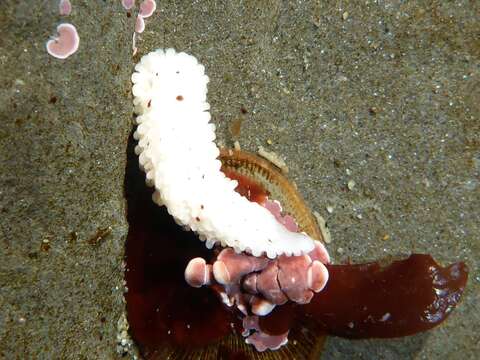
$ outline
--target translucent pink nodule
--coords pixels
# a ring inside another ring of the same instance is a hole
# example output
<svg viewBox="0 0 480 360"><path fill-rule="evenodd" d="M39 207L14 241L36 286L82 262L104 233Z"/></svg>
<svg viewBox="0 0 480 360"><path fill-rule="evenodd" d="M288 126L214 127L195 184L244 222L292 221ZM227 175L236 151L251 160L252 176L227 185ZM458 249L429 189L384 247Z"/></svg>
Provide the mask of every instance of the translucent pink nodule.
<svg viewBox="0 0 480 360"><path fill-rule="evenodd" d="M126 10L130 10L135 4L135 0L122 0L122 5Z"/></svg>
<svg viewBox="0 0 480 360"><path fill-rule="evenodd" d="M46 46L47 52L52 56L59 59L64 59L76 52L79 46L79 37L76 28L72 24L64 23L57 26L57 30L58 36L46 42Z"/></svg>
<svg viewBox="0 0 480 360"><path fill-rule="evenodd" d="M153 0L144 0L140 5L139 17L140 16L146 18L150 17L156 9L156 2Z"/></svg>
<svg viewBox="0 0 480 360"><path fill-rule="evenodd" d="M138 15L136 21L135 28L135 32L138 33L142 33L145 29L145 22L142 16Z"/></svg>
<svg viewBox="0 0 480 360"><path fill-rule="evenodd" d="M59 5L59 14L62 16L67 16L71 14L72 8L71 2L68 0L60 0Z"/></svg>

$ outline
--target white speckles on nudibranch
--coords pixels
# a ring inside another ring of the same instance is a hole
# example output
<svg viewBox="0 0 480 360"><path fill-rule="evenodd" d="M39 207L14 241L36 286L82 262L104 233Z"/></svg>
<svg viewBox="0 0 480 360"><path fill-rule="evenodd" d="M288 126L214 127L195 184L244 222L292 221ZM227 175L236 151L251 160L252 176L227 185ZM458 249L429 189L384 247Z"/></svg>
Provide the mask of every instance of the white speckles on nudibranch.
<svg viewBox="0 0 480 360"><path fill-rule="evenodd" d="M46 48L48 53L52 56L59 59L64 59L75 53L78 49L80 40L76 28L72 24L64 23L57 26L57 30L58 36L54 37L46 43Z"/></svg>
<svg viewBox="0 0 480 360"><path fill-rule="evenodd" d="M138 144L136 148L140 164L146 173L147 183L155 186L154 202L165 206L178 223L196 232L209 248L217 244L234 248L238 252L245 251L255 256L266 255L272 259L281 254L296 255L307 253L314 248L314 240L304 234L291 232L278 222L268 210L258 204L249 201L234 190L238 182L229 179L220 171L221 163L218 159L219 151L215 143L215 127L210 121L209 105L206 99L208 78L204 72L204 67L192 56L169 49L155 51L144 56L135 68L136 72L132 75L134 102L138 126L135 134Z"/></svg>

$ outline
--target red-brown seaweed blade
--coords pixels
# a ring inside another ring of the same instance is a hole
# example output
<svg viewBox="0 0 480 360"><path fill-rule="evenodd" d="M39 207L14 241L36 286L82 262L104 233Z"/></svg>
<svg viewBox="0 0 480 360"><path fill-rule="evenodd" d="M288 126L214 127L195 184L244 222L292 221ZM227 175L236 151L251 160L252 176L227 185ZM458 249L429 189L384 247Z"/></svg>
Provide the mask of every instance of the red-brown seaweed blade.
<svg viewBox="0 0 480 360"><path fill-rule="evenodd" d="M189 260L198 256L211 260L212 253L193 233L182 230L164 210L151 201L151 190L146 188L130 141L129 158L125 186L128 208L129 232L126 247L127 270L125 275L128 289L126 295L127 311L131 334L145 359L248 359L252 358L261 359L305 359L318 358L325 332L335 335L353 338L405 336L430 329L444 320L459 301L467 280L467 268L462 262L442 269L429 255L413 255L407 259L382 267L377 263L361 265L329 265L330 280L323 291L315 295L310 304L301 306L289 304L277 307L271 315L261 320L261 326L272 333L278 333L293 325L289 337L293 346L288 345L275 352L253 353L252 347L245 344L240 332L238 314L224 306L209 288L192 288L184 280L184 270ZM252 183L237 190L259 200L265 198Z"/></svg>
<svg viewBox="0 0 480 360"><path fill-rule="evenodd" d="M360 265L327 265L330 276L329 282L323 291L315 295L311 303L300 307L291 307L296 316L286 316L286 309L276 309L272 315L260 321L263 329L274 333L280 333L293 322L304 316L315 319L328 334L350 338L388 338L405 336L428 330L438 325L445 320L459 302L467 281L468 270L465 264L461 262L445 267L439 266L430 255L413 254L406 259L392 262L389 266L381 266L378 262Z"/></svg>

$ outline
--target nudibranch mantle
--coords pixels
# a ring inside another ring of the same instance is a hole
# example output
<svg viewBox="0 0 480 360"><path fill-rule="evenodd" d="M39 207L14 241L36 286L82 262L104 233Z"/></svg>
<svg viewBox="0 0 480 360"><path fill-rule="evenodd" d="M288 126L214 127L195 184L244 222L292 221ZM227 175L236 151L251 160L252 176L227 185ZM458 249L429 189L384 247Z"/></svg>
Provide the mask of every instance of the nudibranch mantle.
<svg viewBox="0 0 480 360"><path fill-rule="evenodd" d="M209 79L204 68L193 56L170 49L164 50L160 49L143 56L132 75L134 103L138 126L133 136L139 141L136 150L140 165L146 174L147 183L155 187L153 199L158 205L165 205L177 223L198 233L209 249L218 244L224 247L231 247L237 252L246 252L256 256L265 255L272 259L282 255L297 255L306 254L314 249L315 241L304 233L290 232L264 207L247 199L234 191L237 182L226 177L220 170L219 150L215 144L215 126L210 121L209 105L206 98Z"/></svg>

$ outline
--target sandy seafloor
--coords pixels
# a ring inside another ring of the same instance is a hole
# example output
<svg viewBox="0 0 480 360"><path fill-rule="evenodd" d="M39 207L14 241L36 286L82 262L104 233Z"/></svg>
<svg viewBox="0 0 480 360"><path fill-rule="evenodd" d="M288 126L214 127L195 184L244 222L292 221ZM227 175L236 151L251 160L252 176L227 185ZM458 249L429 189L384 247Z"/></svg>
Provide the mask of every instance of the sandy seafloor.
<svg viewBox="0 0 480 360"><path fill-rule="evenodd" d="M161 2L138 42L140 56L159 47L172 47L192 53L203 63L210 78L209 97L219 141L230 147L236 139L244 149L255 151L260 145L283 156L290 168L289 177L297 183L308 204L326 219L334 240L328 247L335 262L366 262L389 254L430 253L443 264L461 260L467 262L471 271L467 291L459 307L441 327L424 334L401 339L353 341L329 337L322 359L474 359L479 353L480 228L479 3L474 1L426 2L380 1L342 2L327 5L319 1ZM127 138L133 126L130 77L133 66L131 40L135 16L128 18L119 1L73 1L73 14L66 19L58 16L57 1L0 1L0 324L0 358L117 359L117 325L124 312L122 259L127 231L123 190ZM79 52L63 61L52 58L45 52L45 42L62 20L75 24L81 37ZM241 134L235 139L228 128L242 118ZM99 230L111 227L107 235L96 240ZM350 179L356 184L351 191L345 188Z"/></svg>

